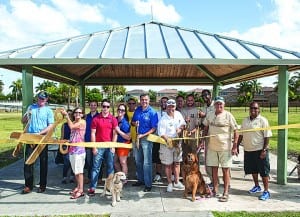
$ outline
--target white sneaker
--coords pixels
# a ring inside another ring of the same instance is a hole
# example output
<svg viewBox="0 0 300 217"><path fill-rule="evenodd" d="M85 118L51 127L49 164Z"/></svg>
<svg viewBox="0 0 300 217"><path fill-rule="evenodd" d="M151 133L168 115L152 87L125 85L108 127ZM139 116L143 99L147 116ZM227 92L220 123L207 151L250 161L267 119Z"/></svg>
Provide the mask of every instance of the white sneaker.
<svg viewBox="0 0 300 217"><path fill-rule="evenodd" d="M172 173L171 177L171 181L174 182L175 181L175 177Z"/></svg>
<svg viewBox="0 0 300 217"><path fill-rule="evenodd" d="M178 189L183 190L185 187L179 180L178 183L174 183L174 187Z"/></svg>
<svg viewBox="0 0 300 217"><path fill-rule="evenodd" d="M160 182L161 180L161 176L158 174L156 174L153 180L155 182Z"/></svg>
<svg viewBox="0 0 300 217"><path fill-rule="evenodd" d="M172 192L173 190L173 186L171 182L170 184L168 184L167 188L167 192Z"/></svg>

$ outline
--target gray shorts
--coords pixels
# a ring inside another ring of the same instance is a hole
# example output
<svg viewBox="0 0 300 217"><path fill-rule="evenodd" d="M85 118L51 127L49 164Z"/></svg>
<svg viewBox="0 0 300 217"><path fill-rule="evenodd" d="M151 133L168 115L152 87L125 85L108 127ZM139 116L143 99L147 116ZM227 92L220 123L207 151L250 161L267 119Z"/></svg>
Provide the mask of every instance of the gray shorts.
<svg viewBox="0 0 300 217"><path fill-rule="evenodd" d="M230 168L232 165L232 158L231 151L215 151L208 149L207 152L207 161L206 159L207 166L215 167Z"/></svg>
<svg viewBox="0 0 300 217"><path fill-rule="evenodd" d="M178 148L172 147L174 148L169 148L166 146L161 144L160 146L159 155L160 159L162 164L166 165L170 165L174 163L175 162L182 162L182 148L180 145Z"/></svg>

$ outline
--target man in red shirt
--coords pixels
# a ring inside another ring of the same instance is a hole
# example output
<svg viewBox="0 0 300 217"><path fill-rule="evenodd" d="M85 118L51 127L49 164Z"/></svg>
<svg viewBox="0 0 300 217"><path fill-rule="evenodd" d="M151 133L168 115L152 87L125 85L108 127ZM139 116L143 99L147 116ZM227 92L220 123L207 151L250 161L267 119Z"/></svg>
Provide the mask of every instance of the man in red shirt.
<svg viewBox="0 0 300 217"><path fill-rule="evenodd" d="M116 128L118 127L118 123L116 118L110 113L110 102L105 99L101 102L102 108L101 112L93 118L91 125L91 142L117 142L117 137ZM115 172L114 171L113 163L115 148L98 148L94 147L92 151L94 155L93 161L91 178L90 187L88 190L88 196L95 196L95 191L97 184L102 162L105 158L106 168L106 172L107 176Z"/></svg>

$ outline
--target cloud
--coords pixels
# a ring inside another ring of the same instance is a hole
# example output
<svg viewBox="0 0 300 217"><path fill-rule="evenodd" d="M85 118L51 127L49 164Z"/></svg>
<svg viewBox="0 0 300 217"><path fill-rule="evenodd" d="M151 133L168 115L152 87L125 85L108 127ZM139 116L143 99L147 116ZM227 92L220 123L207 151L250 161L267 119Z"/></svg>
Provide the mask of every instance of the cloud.
<svg viewBox="0 0 300 217"><path fill-rule="evenodd" d="M300 45L299 41L300 35L300 0L288 0L290 1L282 0L273 0L275 10L270 13L269 18L272 18L271 22L266 22L264 25L251 28L244 32L239 32L235 30L225 33L220 33L228 36L242 39L254 42L260 43L277 47L296 51L300 52Z"/></svg>
<svg viewBox="0 0 300 217"><path fill-rule="evenodd" d="M101 12L101 7L104 7L100 4L96 4L92 5L82 3L76 0L51 0L54 5L68 20L73 21L80 21L94 23L104 23L105 21L104 17Z"/></svg>
<svg viewBox="0 0 300 217"><path fill-rule="evenodd" d="M139 0L123 0L127 3L132 6L137 14L144 16L153 16L154 21L162 22L170 24L175 24L180 22L181 18L180 14L176 11L175 7L171 4L165 4L163 0L145 0L147 1Z"/></svg>
<svg viewBox="0 0 300 217"><path fill-rule="evenodd" d="M115 27L120 26L118 22L103 15L101 11L102 5L99 4L93 5L82 3L78 0L51 0L51 3L38 3L32 0L12 0L4 4L0 4L0 42L2 51L31 45L38 43L43 43L46 41L50 41L82 34L78 22L81 22L87 24L92 24L96 23Z"/></svg>

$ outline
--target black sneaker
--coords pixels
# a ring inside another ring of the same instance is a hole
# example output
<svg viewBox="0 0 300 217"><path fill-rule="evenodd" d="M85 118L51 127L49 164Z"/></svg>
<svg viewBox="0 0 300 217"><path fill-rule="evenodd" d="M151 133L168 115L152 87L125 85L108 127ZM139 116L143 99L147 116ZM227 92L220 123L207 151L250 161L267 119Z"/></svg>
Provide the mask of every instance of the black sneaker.
<svg viewBox="0 0 300 217"><path fill-rule="evenodd" d="M132 186L136 187L144 185L145 184L139 181L137 181L137 182L132 184Z"/></svg>
<svg viewBox="0 0 300 217"><path fill-rule="evenodd" d="M145 187L143 191L146 192L150 192L152 188L150 187Z"/></svg>

